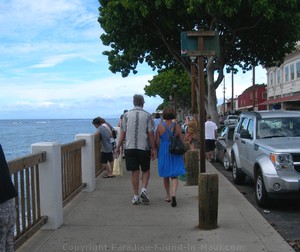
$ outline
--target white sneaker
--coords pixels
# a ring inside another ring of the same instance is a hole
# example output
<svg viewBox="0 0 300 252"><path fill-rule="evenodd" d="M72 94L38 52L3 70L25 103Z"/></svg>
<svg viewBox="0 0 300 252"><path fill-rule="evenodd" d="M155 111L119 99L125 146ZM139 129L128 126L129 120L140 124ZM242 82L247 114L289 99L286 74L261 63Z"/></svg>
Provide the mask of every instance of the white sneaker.
<svg viewBox="0 0 300 252"><path fill-rule="evenodd" d="M142 191L141 196L143 202L149 202L149 200L150 202L149 197L146 191Z"/></svg>
<svg viewBox="0 0 300 252"><path fill-rule="evenodd" d="M135 205L139 205L140 203L139 198L137 199L134 197L132 200L132 204Z"/></svg>

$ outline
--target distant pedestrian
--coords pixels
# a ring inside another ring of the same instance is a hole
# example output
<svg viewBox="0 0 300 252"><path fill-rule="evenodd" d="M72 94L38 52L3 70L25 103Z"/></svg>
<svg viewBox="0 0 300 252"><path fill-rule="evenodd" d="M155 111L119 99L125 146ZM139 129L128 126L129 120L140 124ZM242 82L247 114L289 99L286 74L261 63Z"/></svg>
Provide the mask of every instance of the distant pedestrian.
<svg viewBox="0 0 300 252"><path fill-rule="evenodd" d="M185 123L187 127L187 129L184 138L184 142L190 145L190 150L195 150L198 145L199 141L199 135L198 120L196 116L196 115L192 116L188 116L186 119Z"/></svg>
<svg viewBox="0 0 300 252"><path fill-rule="evenodd" d="M122 126L122 121L124 114L125 114L129 111L127 110L128 109L124 110L122 116L121 114L120 119L118 123L118 128L119 126L121 130ZM123 159L124 157L125 159L124 153L124 149L123 147L125 140L124 138L123 143L120 148L120 153Z"/></svg>
<svg viewBox="0 0 300 252"><path fill-rule="evenodd" d="M159 112L155 113L155 118L153 119L154 123L154 136L156 136L156 131L157 127L162 121L162 119L159 113L157 113Z"/></svg>
<svg viewBox="0 0 300 252"><path fill-rule="evenodd" d="M133 205L139 205L141 196L143 202L149 202L149 196L147 190L147 188L150 176L150 158L154 159L156 156L156 152L154 140L154 135L153 131L154 127L152 118L150 113L149 113L143 109L144 103L144 97L137 94L133 96L133 102L134 108L125 113L122 120L121 135L117 147L117 152L120 153L120 149L125 138L125 151L124 149L125 157L126 169L132 172L131 178L134 195L132 201ZM142 186L140 196L139 193L139 181L140 169L142 172Z"/></svg>
<svg viewBox="0 0 300 252"><path fill-rule="evenodd" d="M114 177L113 172L114 161L113 152L113 147L110 140L111 136L110 132L108 128L102 125L102 121L100 117L96 117L98 118L94 118L92 122L95 127L97 130L95 134L96 137L100 137L101 147L101 162L105 169L106 169L107 173L103 178L110 178Z"/></svg>
<svg viewBox="0 0 300 252"><path fill-rule="evenodd" d="M211 162L212 161L214 161L215 157L215 143L217 136L217 131L218 127L211 119L211 115L208 114L206 118L207 118L207 121L205 123L205 143L206 159Z"/></svg>
<svg viewBox="0 0 300 252"><path fill-rule="evenodd" d="M128 109L124 110L122 115L121 115L118 123L118 127L120 127L120 129L122 125L122 121L124 114L125 114L129 111L127 110Z"/></svg>
<svg viewBox="0 0 300 252"><path fill-rule="evenodd" d="M0 144L0 251L7 252L14 252L14 229L16 221L15 197L18 195L13 184L11 180L11 176L8 167L4 154L3 150Z"/></svg>
<svg viewBox="0 0 300 252"><path fill-rule="evenodd" d="M165 201L170 202L172 207L176 207L177 204L176 195L178 184L178 176L185 174L186 172L184 164L183 155L176 155L169 152L170 139L173 134L174 126L175 128L175 135L183 139L181 128L179 124L172 121L175 117L175 113L172 109L167 107L163 111L163 117L164 121L158 125L156 135L156 146L158 150L158 168L159 176L163 177L163 181L166 192L166 196Z"/></svg>

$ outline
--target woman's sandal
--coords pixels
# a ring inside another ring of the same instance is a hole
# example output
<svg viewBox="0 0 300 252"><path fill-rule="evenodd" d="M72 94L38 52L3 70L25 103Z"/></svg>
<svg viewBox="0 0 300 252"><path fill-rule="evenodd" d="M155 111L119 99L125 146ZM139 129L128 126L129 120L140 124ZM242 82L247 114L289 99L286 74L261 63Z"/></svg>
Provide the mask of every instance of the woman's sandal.
<svg viewBox="0 0 300 252"><path fill-rule="evenodd" d="M171 201L171 205L172 207L176 207L177 205L176 197L174 196L172 196Z"/></svg>
<svg viewBox="0 0 300 252"><path fill-rule="evenodd" d="M108 176L110 175L106 175L102 177L105 178L111 178L116 177L114 175Z"/></svg>

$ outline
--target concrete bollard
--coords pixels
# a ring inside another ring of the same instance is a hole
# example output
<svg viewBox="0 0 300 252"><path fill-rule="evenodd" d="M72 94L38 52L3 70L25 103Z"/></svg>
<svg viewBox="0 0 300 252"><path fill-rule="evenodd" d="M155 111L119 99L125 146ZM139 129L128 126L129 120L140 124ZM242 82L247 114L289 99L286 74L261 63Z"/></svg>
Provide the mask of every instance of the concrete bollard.
<svg viewBox="0 0 300 252"><path fill-rule="evenodd" d="M199 151L194 151L190 150L185 153L185 164L187 172L186 175L186 186L191 186L198 185L199 166Z"/></svg>
<svg viewBox="0 0 300 252"><path fill-rule="evenodd" d="M218 175L214 174L200 173L199 176L199 228L205 230L209 230L217 228L218 210Z"/></svg>

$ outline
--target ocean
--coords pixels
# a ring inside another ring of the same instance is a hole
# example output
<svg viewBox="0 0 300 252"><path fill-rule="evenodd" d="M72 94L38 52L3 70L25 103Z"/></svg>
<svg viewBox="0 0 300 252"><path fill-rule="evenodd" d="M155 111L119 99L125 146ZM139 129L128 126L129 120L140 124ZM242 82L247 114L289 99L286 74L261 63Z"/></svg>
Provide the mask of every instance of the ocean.
<svg viewBox="0 0 300 252"><path fill-rule="evenodd" d="M84 134L95 133L96 130L92 123L92 119L43 119L45 120L37 119L32 120L30 119L25 120L0 120L0 143L4 151L5 156L8 161L12 159L18 158L26 155L31 154L31 144L41 142L56 142L63 144L75 141L75 134ZM109 119L106 119L108 123L115 127L116 127L120 118L113 118Z"/></svg>

